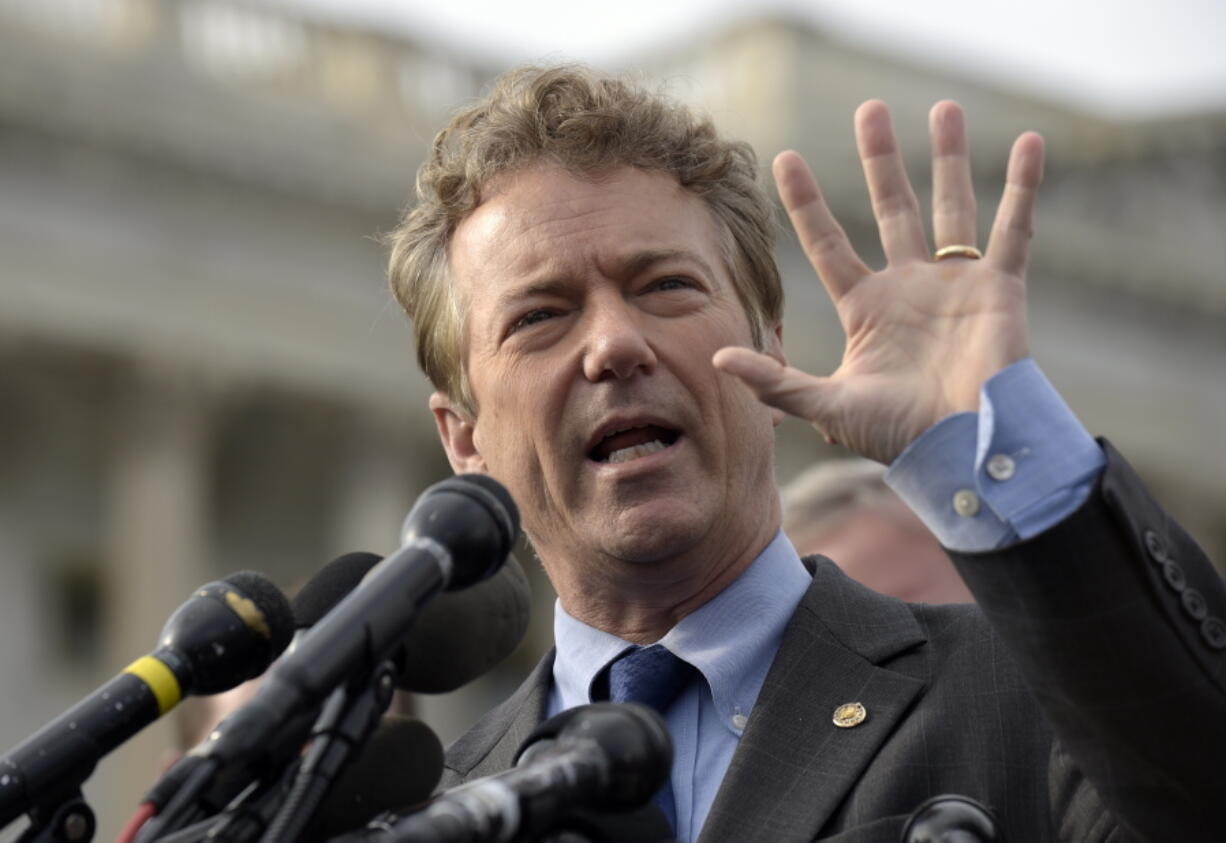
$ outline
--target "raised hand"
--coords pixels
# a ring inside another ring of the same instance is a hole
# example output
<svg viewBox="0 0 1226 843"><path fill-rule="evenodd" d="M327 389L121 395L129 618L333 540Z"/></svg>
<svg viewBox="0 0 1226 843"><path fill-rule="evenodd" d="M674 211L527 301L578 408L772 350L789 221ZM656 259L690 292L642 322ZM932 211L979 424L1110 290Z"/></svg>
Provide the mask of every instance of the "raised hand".
<svg viewBox="0 0 1226 843"><path fill-rule="evenodd" d="M825 435L870 458L888 463L930 426L951 413L977 409L980 387L987 378L1027 355L1025 275L1035 200L1042 173L1043 141L1036 133L1025 133L1012 145L1005 187L984 257L949 256L935 261L926 240L916 198L907 176L885 104L871 100L856 110L856 139L888 265L875 273L861 260L826 204L814 176L798 153L785 151L775 158L773 171L781 198L804 250L833 301L848 339L841 364L829 377L813 376L747 348L725 347L712 358L716 367L740 378L765 403L811 422ZM935 104L929 116L933 155L933 225L936 249L977 244L976 211L962 110L955 102Z"/></svg>

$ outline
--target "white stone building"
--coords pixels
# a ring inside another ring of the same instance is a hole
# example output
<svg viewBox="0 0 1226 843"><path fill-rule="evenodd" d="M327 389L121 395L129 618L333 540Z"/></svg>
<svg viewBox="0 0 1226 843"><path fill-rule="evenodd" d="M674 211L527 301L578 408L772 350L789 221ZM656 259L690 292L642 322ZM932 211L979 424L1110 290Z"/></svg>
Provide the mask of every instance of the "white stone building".
<svg viewBox="0 0 1226 843"><path fill-rule="evenodd" d="M420 489L447 471L425 404L426 385L414 367L410 330L384 287L384 253L373 236L393 226L432 133L501 68L451 47L338 27L240 0L9 0L0 9L0 635L0 749L14 744L153 645L164 619L197 585L239 568L258 568L285 586L304 580L340 551L392 549L400 520ZM893 105L913 174L926 173L926 109L936 99L955 97L968 108L986 230L1010 139L1026 128L1045 133L1050 155L1033 265L1032 326L1036 356L1092 430L1114 439L1171 509L1222 560L1226 554L1226 114L1210 114L1174 121L1118 123L849 47L784 18L743 23L672 52L669 61L632 64L714 114L726 131L751 139L763 159L790 145L811 160L835 209L868 253L874 236L849 126L855 104L874 95ZM785 340L795 363L820 371L837 365L841 335L816 281L786 236L780 252L789 298ZM111 837L154 776L171 731L161 723L102 763L86 791ZM541 584L532 640L509 670L443 702L424 700L420 712L444 735L453 736L534 660L549 633L548 590ZM792 424L780 439L781 476L831 452L804 425Z"/></svg>

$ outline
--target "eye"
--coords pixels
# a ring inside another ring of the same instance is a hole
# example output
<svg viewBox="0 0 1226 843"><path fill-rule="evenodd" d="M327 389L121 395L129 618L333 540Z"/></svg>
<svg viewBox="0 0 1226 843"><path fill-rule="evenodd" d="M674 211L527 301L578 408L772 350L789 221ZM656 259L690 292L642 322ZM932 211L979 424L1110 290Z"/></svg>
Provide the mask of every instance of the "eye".
<svg viewBox="0 0 1226 843"><path fill-rule="evenodd" d="M679 290L694 289L696 286L695 282L687 278L678 276L668 276L657 281L648 288L648 291L674 291Z"/></svg>
<svg viewBox="0 0 1226 843"><path fill-rule="evenodd" d="M553 318L556 314L552 311L544 309L534 309L525 314L521 317L512 325L509 333L513 333L517 331L547 320Z"/></svg>

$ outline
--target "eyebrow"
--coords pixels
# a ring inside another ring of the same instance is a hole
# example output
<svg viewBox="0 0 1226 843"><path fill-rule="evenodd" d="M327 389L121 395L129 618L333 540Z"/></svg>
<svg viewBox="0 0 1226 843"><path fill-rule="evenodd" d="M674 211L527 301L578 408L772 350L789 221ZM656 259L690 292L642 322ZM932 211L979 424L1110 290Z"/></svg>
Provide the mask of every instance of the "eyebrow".
<svg viewBox="0 0 1226 843"><path fill-rule="evenodd" d="M501 311L511 308L521 301L539 296L561 295L567 288L567 284L562 278L550 278L510 289L505 289L498 293L495 300L495 311Z"/></svg>
<svg viewBox="0 0 1226 843"><path fill-rule="evenodd" d="M638 252L621 261L617 266L616 273L619 277L627 277L636 275L648 269L653 265L671 260L689 261L695 264L710 278L714 279L714 272L711 266L697 253L683 249L657 249Z"/></svg>

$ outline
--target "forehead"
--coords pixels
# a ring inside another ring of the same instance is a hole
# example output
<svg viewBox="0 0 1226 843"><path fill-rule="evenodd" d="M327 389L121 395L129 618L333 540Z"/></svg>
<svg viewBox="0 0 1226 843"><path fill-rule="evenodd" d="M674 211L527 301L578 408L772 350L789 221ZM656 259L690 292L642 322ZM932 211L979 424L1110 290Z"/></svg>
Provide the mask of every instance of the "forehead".
<svg viewBox="0 0 1226 843"><path fill-rule="evenodd" d="M636 266L635 257L645 254L687 253L702 259L715 271L722 272L719 245L719 227L704 201L681 187L669 173L625 167L594 175L579 175L555 166L539 166L495 180L480 206L458 226L450 246L450 264L463 298L478 292L497 292L519 281L570 280L597 274L615 278L620 271Z"/></svg>

